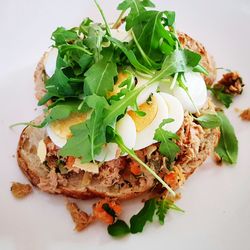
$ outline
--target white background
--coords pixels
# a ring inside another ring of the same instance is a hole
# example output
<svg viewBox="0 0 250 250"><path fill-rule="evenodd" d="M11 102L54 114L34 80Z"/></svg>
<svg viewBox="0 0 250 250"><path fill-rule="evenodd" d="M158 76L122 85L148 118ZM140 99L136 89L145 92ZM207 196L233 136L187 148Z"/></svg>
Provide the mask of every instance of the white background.
<svg viewBox="0 0 250 250"><path fill-rule="evenodd" d="M214 56L219 67L224 67L239 71L243 77L246 84L244 94L235 100L234 104L227 112L236 130L239 140L240 151L238 164L234 167L217 168L213 162L209 161L189 179L182 190L182 198L177 204L187 212L183 214L172 213L168 215L164 227L157 224L148 225L143 234L132 235L120 240L110 238L104 225L97 223L80 234L73 231L73 224L65 206L65 198L47 195L35 190L33 194L21 201L14 200L9 191L12 181L28 182L18 168L14 155L21 128L10 130L9 125L18 122L31 120L42 111L35 111L36 103L34 96L33 73L37 62L43 53L51 44L49 38L54 29L59 26L69 27L78 25L84 17L90 16L96 20L100 20L99 14L91 0L74 1L58 0L5 0L0 0L0 154L1 158L0 191L0 249L7 250L30 250L127 249L131 248L183 250L187 249L198 250L219 250L250 249L249 237L250 233L250 165L249 161L250 123L240 121L238 114L234 111L235 107L244 109L250 106L250 65L249 61L250 55L250 0L244 0L188 0L155 1L161 10L170 9L177 11L177 27L201 41ZM114 9L119 1L109 0L99 0L109 21L113 21L119 15ZM123 218L127 219L139 210L141 204L137 201L130 201L124 205ZM80 206L89 209L90 202L81 201Z"/></svg>

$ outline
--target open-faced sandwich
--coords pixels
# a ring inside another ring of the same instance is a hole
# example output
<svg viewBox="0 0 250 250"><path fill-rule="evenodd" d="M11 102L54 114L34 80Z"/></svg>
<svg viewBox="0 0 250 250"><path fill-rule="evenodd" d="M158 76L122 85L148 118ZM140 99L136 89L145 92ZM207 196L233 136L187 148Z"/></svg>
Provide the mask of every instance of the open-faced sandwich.
<svg viewBox="0 0 250 250"><path fill-rule="evenodd" d="M175 30L175 13L171 11L157 11L153 9L154 5L149 1L131 1L125 0L117 8L123 12L116 23L109 26L101 10L104 24L96 23L86 17L78 27L70 29L59 27L52 34L53 46L42 57L35 72L36 95L40 106L45 105L44 113L28 125L22 132L18 146L18 164L31 183L46 192L80 199L105 198L94 205L93 215L85 218L87 224L97 218L101 219L114 226L109 226L109 234L116 235L141 231L144 225L137 228L136 218L132 219L130 227L116 217L120 214L119 200L129 199L148 193L149 200L145 203L144 210L151 209L151 218L144 218L145 222L151 219L155 211L162 223L168 208L178 209L174 204L176 197L176 191L185 181L206 159L215 149L220 158L230 163L235 163L237 156L237 141L230 123L222 112L216 112L215 106L208 96L207 88L214 84L216 77L215 63L202 44L189 36ZM229 149L225 140L234 140L235 144Z"/></svg>

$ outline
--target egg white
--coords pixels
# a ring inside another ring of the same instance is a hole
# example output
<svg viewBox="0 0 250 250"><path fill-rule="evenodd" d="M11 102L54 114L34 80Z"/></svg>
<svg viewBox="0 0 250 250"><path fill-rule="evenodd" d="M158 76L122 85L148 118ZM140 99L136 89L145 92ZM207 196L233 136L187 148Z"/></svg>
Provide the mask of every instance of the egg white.
<svg viewBox="0 0 250 250"><path fill-rule="evenodd" d="M146 88L138 95L137 100L137 104L138 106L146 102L150 95L153 93L153 94L157 92L157 89L159 85L159 82L157 82L152 84ZM149 78L145 78L138 75L136 75L137 81L136 89L137 88L138 88L145 84L146 83L151 79Z"/></svg>
<svg viewBox="0 0 250 250"><path fill-rule="evenodd" d="M139 132L137 132L136 139L136 143L134 147L135 150L139 150L148 146L156 142L153 138L154 138L155 131L163 120L164 119L168 118L168 107L165 101L162 96L158 93L154 93L154 96L157 102L158 110L155 118L154 119L146 128Z"/></svg>
<svg viewBox="0 0 250 250"><path fill-rule="evenodd" d="M57 48L53 48L49 50L46 58L44 64L46 74L50 77L53 75L56 69L56 64L58 53L58 52Z"/></svg>
<svg viewBox="0 0 250 250"><path fill-rule="evenodd" d="M170 131L174 133L177 132L182 125L184 120L184 110L180 101L175 97L167 93L158 93L162 96L168 107L168 117L174 119L174 121L163 126L164 129Z"/></svg>
<svg viewBox="0 0 250 250"><path fill-rule="evenodd" d="M173 95L178 98L178 99L182 104L184 109L192 113L193 113L197 112L196 107L198 110L203 107L207 100L207 90L205 82L203 78L200 73L192 72L186 72L188 73L184 73L184 77L185 81L184 83L188 89L188 92L195 105L196 106L194 106L186 92L180 87L176 85L174 89L173 90Z"/></svg>
<svg viewBox="0 0 250 250"><path fill-rule="evenodd" d="M129 32L124 31L126 30L120 29L111 29L111 33L112 37L123 42L129 42L133 39L131 33Z"/></svg>
<svg viewBox="0 0 250 250"><path fill-rule="evenodd" d="M49 124L46 128L48 136L49 136L52 141L57 147L61 148L67 143L67 139L56 134L53 130Z"/></svg>

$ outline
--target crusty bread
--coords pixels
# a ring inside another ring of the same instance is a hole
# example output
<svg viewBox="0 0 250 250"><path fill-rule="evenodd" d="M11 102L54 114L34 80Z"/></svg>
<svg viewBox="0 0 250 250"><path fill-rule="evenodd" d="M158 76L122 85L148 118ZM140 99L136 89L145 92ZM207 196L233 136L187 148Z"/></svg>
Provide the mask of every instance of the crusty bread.
<svg viewBox="0 0 250 250"><path fill-rule="evenodd" d="M157 183L152 175L148 173L145 169L142 169L142 174L140 178L136 178L127 170L120 167L120 161L127 157L122 157L101 166L99 174L93 175L89 183L83 183L85 171L64 175L56 173L53 169L49 169L46 165L41 163L37 153L38 142L46 137L46 129L40 129L28 126L22 132L18 146L17 153L17 157L18 163L22 171L26 175L33 185L37 186L43 191L56 194L61 194L70 197L82 199L87 199L95 197L109 197L116 198L120 200L133 198L153 189ZM192 174L197 167L201 165L214 149L218 142L220 134L219 129L204 129L199 125L195 123L190 115L186 112L184 122L178 133L180 137L178 144L182 151L178 154L177 159L173 164L173 169L176 169L186 179ZM163 158L160 154L157 149L152 156L146 158L146 162L154 171L159 172L163 167ZM204 110L208 110L213 112L214 108L213 104L209 101ZM112 177L115 173L116 180L113 184ZM36 122L40 121L42 117L39 117ZM125 173L126 171L126 180L124 179ZM184 184L180 182L179 186ZM157 144L153 146L157 148Z"/></svg>
<svg viewBox="0 0 250 250"><path fill-rule="evenodd" d="M184 47L189 49L201 55L202 57L201 61L201 65L207 69L209 73L208 77L205 75L203 76L205 81L208 86L211 86L214 82L216 78L216 68L215 63L213 59L209 54L203 45L198 41L192 38L186 34L181 32L178 32L178 34L180 42ZM46 51L40 60L37 66L34 74L36 98L39 100L43 97L46 92L45 85L45 77L46 77L44 64L48 54Z"/></svg>

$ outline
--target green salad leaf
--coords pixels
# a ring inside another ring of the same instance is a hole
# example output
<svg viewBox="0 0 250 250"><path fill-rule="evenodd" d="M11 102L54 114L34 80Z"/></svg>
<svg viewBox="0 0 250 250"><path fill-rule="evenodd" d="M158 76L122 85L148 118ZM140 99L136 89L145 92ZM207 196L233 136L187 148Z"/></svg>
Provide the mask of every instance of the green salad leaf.
<svg viewBox="0 0 250 250"><path fill-rule="evenodd" d="M168 159L169 163L173 162L178 152L180 152L180 148L179 147L172 139L177 140L180 138L176 134L169 131L164 130L163 126L166 124L175 121L172 119L164 119L162 123L160 125L158 129L156 129L154 137L154 139L161 143L160 144L159 150L161 154L166 156Z"/></svg>
<svg viewBox="0 0 250 250"><path fill-rule="evenodd" d="M185 211L175 205L173 201L166 199L162 199L157 201L157 208L156 215L158 216L159 222L162 226L164 224L165 220L165 218L167 214L170 209L175 210L180 212L184 212Z"/></svg>
<svg viewBox="0 0 250 250"><path fill-rule="evenodd" d="M122 220L118 220L113 224L109 225L107 229L109 234L114 237L121 237L126 235L130 233L130 229L128 225L123 221Z"/></svg>
<svg viewBox="0 0 250 250"><path fill-rule="evenodd" d="M200 123L202 127L207 128L213 128L220 127L221 123L221 121L217 114L206 114L204 115L203 115L197 118L194 118L195 120L199 122L199 125Z"/></svg>
<svg viewBox="0 0 250 250"><path fill-rule="evenodd" d="M102 55L102 59L96 63L92 65L89 69L85 74L84 87L84 92L85 96L95 94L101 96L106 96L106 94L110 91L112 91L114 84L114 77L117 76L117 66L115 62L113 60L114 52L112 48L108 48L103 50Z"/></svg>
<svg viewBox="0 0 250 250"><path fill-rule="evenodd" d="M146 11L145 7L154 7L155 5L149 0L142 0L144 1L138 0L125 0L119 4L117 9L120 10L125 11L129 9L131 10L126 18L126 30L129 30L133 25L133 23L136 18L141 13Z"/></svg>
<svg viewBox="0 0 250 250"><path fill-rule="evenodd" d="M226 94L222 88L221 89L213 88L209 88L209 89L215 98L220 102L227 108L229 108L231 104L233 101L233 96L227 93Z"/></svg>
<svg viewBox="0 0 250 250"><path fill-rule="evenodd" d="M147 221L152 222L156 207L156 200L154 199L150 199L146 201L143 208L141 209L139 213L133 216L132 217L130 220L130 230L132 234L139 233L137 232L142 232Z"/></svg>
<svg viewBox="0 0 250 250"><path fill-rule="evenodd" d="M105 133L106 131L103 125L104 115L104 110L107 104L105 97L100 97L96 95L91 96L87 97L86 102L89 107L93 109L90 119L82 123L75 125L71 127L72 137L68 139L66 145L59 151L60 155L65 156L72 156L77 157L82 159L82 162L88 162L94 160L94 156L100 153L102 146L106 143Z"/></svg>
<svg viewBox="0 0 250 250"><path fill-rule="evenodd" d="M220 128L221 134L220 138L219 143L215 150L222 159L224 161L230 164L234 164L237 162L238 154L238 142L234 129L231 124L230 122L223 112L219 112L217 113L219 120L220 118Z"/></svg>

